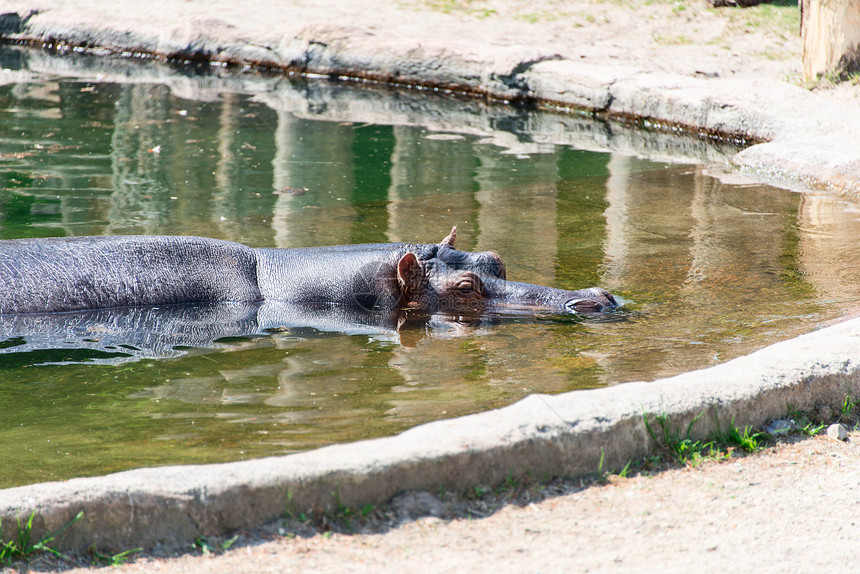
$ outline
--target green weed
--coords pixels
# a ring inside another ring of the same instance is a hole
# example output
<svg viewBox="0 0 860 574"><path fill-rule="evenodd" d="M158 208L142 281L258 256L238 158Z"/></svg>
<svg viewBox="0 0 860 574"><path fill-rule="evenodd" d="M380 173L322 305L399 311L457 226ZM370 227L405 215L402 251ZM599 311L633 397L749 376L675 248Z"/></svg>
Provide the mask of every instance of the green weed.
<svg viewBox="0 0 860 574"><path fill-rule="evenodd" d="M47 552L68 561L68 558L49 545L62 532L83 517L83 511L78 512L73 519L56 531L47 534L37 541L33 542L32 537L32 527L35 516L34 510L25 524L21 524L20 517L17 521L17 534L13 540L5 541L0 541L0 565L7 566L18 560L27 560L39 552Z"/></svg>
<svg viewBox="0 0 860 574"><path fill-rule="evenodd" d="M647 413L643 412L643 417L647 432L658 445L670 453L675 461L684 465L695 466L706 458L719 457L724 454L715 446L714 441L692 440L691 435L692 427L701 417L705 413L699 413L688 425L686 432L682 435L680 431L671 427L668 414L654 415L654 419L659 427L659 431L655 430Z"/></svg>
<svg viewBox="0 0 860 574"><path fill-rule="evenodd" d="M194 541L192 545L195 549L200 550L202 554L207 555L211 553L212 549L208 539L202 536L198 536Z"/></svg>
<svg viewBox="0 0 860 574"><path fill-rule="evenodd" d="M601 445L600 454L598 462L598 466L596 476L596 481L601 484L606 484L607 473L605 473L603 469L604 461L604 449Z"/></svg>
<svg viewBox="0 0 860 574"><path fill-rule="evenodd" d="M307 516L303 513L296 513L294 507L293 503L294 493L290 487L287 492L287 499L285 504L284 515L284 519L290 519L297 520L301 522L307 522Z"/></svg>
<svg viewBox="0 0 860 574"><path fill-rule="evenodd" d="M351 518L355 515L355 512L349 507L343 504L339 495L339 488L333 493L332 493L335 499L335 510L332 519L335 521L340 521L345 528L352 530Z"/></svg>
<svg viewBox="0 0 860 574"><path fill-rule="evenodd" d="M598 483L602 484L606 483L608 477L612 472L604 470L604 448L601 446L596 479ZM629 460L622 469L615 474L621 478L625 478L629 475L633 461Z"/></svg>
<svg viewBox="0 0 860 574"><path fill-rule="evenodd" d="M238 539L238 535L234 535L234 536L227 540L221 543L221 547L222 551L225 551L229 549Z"/></svg>
<svg viewBox="0 0 860 574"><path fill-rule="evenodd" d="M198 536L193 543L193 547L198 550L204 555L208 555L223 552L229 549L238 539L238 534L229 539L219 543L214 543L204 536Z"/></svg>
<svg viewBox="0 0 860 574"><path fill-rule="evenodd" d="M518 486L517 481L514 477L513 470L509 470L508 474L506 476L505 481L505 485L508 490L513 490Z"/></svg>
<svg viewBox="0 0 860 574"><path fill-rule="evenodd" d="M105 554L98 551L95 545L91 545L89 550L92 558L92 565L97 566L119 566L125 563L130 558L132 554L142 551L142 548L136 548L115 554Z"/></svg>
<svg viewBox="0 0 860 574"><path fill-rule="evenodd" d="M822 432L827 427L826 423L819 423L811 420L806 413L789 408L790 415L795 421L798 426L799 432L805 436L810 437L814 436Z"/></svg>
<svg viewBox="0 0 860 574"><path fill-rule="evenodd" d="M750 453L756 452L761 449L767 437L765 433L754 431L751 427L747 426L741 431L734 423L734 418L724 433L718 430L717 437L718 441L728 446L739 448L745 452Z"/></svg>
<svg viewBox="0 0 860 574"><path fill-rule="evenodd" d="M500 497L507 499L513 499L528 485L533 483L530 473L528 471L522 474L515 474L514 470L510 468L503 481L495 485L491 490L494 495Z"/></svg>
<svg viewBox="0 0 860 574"><path fill-rule="evenodd" d="M377 509L375 505L371 503L367 503L359 508L355 508L345 505L340 498L339 489L336 489L332 494L334 501L334 509L326 512L322 515L321 520L322 525L327 528L337 527L346 529L351 531L354 530L352 522L355 519L363 520L371 516ZM303 513L298 516L302 522L309 522L310 520Z"/></svg>
<svg viewBox="0 0 860 574"><path fill-rule="evenodd" d="M840 420L845 421L850 420L854 415L854 413L858 405L858 403L852 399L850 392L844 398L840 407Z"/></svg>

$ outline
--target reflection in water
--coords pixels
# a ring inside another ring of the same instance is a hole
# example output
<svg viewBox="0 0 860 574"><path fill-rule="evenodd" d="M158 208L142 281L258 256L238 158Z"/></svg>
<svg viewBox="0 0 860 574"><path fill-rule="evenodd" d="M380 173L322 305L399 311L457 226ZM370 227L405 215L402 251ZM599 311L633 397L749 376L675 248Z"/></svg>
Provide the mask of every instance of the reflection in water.
<svg viewBox="0 0 860 574"><path fill-rule="evenodd" d="M357 317L327 312L239 305L216 308L95 311L84 314L0 318L0 403L15 406L0 417L0 458L19 461L0 470L0 486L164 463L217 461L278 453L396 432L422 422L504 405L531 392L557 392L664 376L714 364L810 329L849 310L860 298L858 219L855 208L828 195L799 195L763 185L725 183L695 163L663 164L627 153L588 152L569 146L679 155L717 161L731 150L568 116L540 115L468 101L428 100L411 92L352 91L338 84L294 84L278 78L191 78L125 64L127 69L77 70L78 78L0 85L0 238L129 233L196 234L239 241L248 245L285 247L392 241L432 242L458 224L460 248L499 251L513 279L573 289L594 285L608 287L630 303L609 321L541 318L487 318L472 325L433 316L403 325L389 317ZM38 70L58 65L42 54L0 56L7 69L27 60Z"/></svg>

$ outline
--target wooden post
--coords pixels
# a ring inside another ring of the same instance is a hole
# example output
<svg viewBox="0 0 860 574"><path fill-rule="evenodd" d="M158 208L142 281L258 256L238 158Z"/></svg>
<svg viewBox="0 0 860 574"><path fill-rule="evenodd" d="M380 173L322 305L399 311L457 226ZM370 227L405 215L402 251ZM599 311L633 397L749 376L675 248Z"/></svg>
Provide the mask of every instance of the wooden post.
<svg viewBox="0 0 860 574"><path fill-rule="evenodd" d="M860 71L860 2L853 0L799 0L801 12L801 33L803 53L803 70L805 78L813 80L824 74L833 74L837 77Z"/></svg>

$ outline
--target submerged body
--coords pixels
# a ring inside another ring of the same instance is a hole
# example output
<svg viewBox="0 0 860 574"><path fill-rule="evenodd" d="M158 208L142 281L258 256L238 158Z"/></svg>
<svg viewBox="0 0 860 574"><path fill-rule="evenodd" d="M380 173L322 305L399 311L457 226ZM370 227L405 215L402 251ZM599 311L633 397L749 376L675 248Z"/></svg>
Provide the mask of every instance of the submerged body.
<svg viewBox="0 0 860 574"><path fill-rule="evenodd" d="M120 307L197 303L278 301L288 303L324 303L364 309L414 309L472 315L492 306L524 308L552 312L595 312L616 306L611 294L597 287L573 292L506 280L504 263L494 252L472 253L454 249L454 232L438 244L376 244L294 249L258 249L227 241L199 237L129 236L0 240L0 314L61 312Z"/></svg>

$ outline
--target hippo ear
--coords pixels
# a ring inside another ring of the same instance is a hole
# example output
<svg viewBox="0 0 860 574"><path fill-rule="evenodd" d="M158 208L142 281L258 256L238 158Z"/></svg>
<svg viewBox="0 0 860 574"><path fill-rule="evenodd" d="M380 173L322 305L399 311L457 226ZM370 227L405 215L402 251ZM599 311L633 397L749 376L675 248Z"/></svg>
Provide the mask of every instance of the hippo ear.
<svg viewBox="0 0 860 574"><path fill-rule="evenodd" d="M397 267L397 279L401 294L406 302L416 301L425 288L426 280L424 267L413 252L408 252L400 258Z"/></svg>
<svg viewBox="0 0 860 574"><path fill-rule="evenodd" d="M458 227L454 226L451 231L440 243L440 245L446 245L452 248L454 248L456 237L456 231Z"/></svg>

